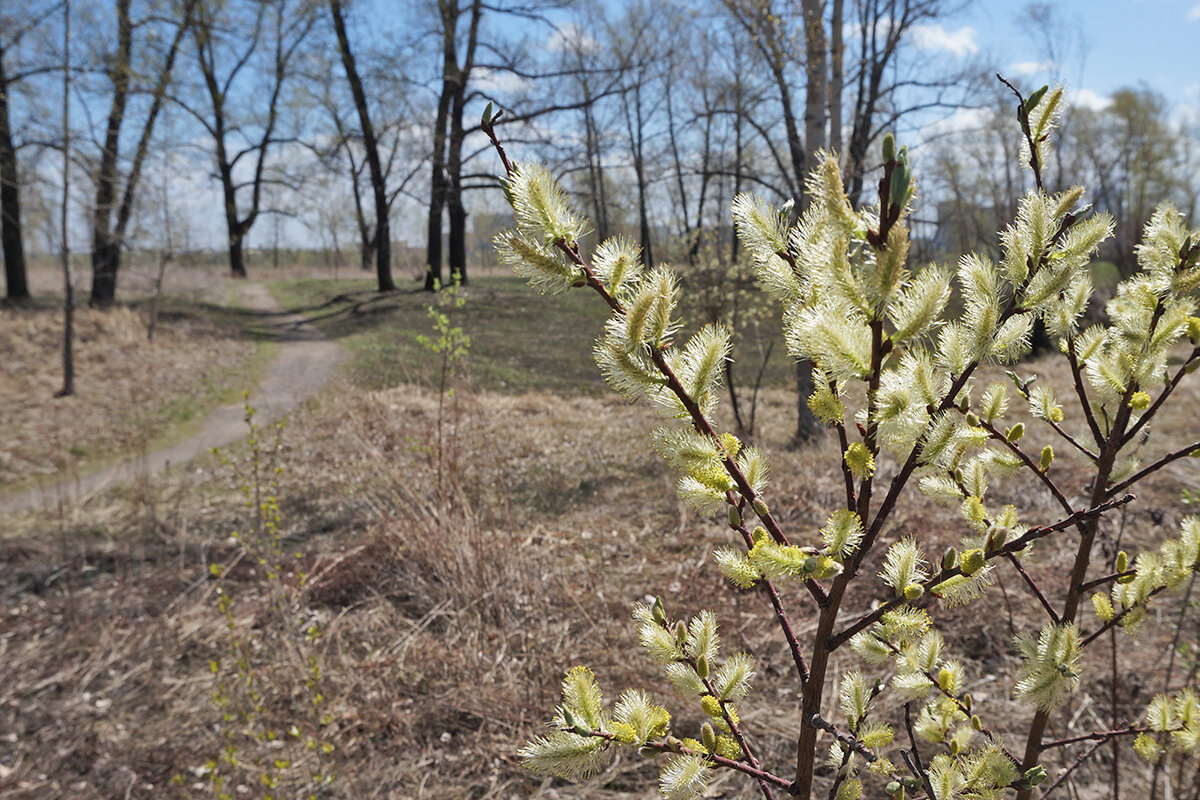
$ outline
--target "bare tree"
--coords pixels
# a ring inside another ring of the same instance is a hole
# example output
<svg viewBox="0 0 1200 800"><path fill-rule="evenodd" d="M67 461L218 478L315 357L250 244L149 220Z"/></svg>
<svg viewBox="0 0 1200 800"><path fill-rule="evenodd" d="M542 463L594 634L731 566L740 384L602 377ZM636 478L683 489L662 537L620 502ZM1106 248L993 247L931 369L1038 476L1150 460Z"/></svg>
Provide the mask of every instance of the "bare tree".
<svg viewBox="0 0 1200 800"><path fill-rule="evenodd" d="M309 5L285 0L257 0L251 3L220 5L206 0L198 6L191 29L208 107L203 110L183 100L181 104L200 122L213 139L215 160L222 191L231 274L242 279L247 276L244 253L245 238L262 210L266 163L270 148L281 141L278 134L285 83L292 73L292 62L316 21ZM234 97L235 84L241 76L252 73L256 57L264 62L265 90ZM251 104L250 99L265 96L258 122L242 119L236 112ZM253 159L249 177L243 177L239 167L244 159ZM238 202L243 190L249 190L248 207L241 211ZM230 29L242 32L238 37L227 35Z"/></svg>
<svg viewBox="0 0 1200 800"><path fill-rule="evenodd" d="M63 23L62 138L62 154L63 158L60 217L60 233L61 237L60 260L64 284L64 299L63 303L64 327L62 350L63 374L63 384L56 397L72 396L75 392L73 341L74 303L70 259L68 220L69 187L71 149L70 112L71 73L70 43L71 39L71 0L65 0Z"/></svg>
<svg viewBox="0 0 1200 800"><path fill-rule="evenodd" d="M376 247L375 262L379 292L396 289L391 272L389 209L386 180L381 161L375 129L372 124L366 96L347 34L344 13L341 0L329 0L329 7L336 33L343 66L353 97L358 116L366 160L370 174L375 213L374 239Z"/></svg>
<svg viewBox="0 0 1200 800"><path fill-rule="evenodd" d="M24 6L22 15L12 15L0 10L0 245L2 249L5 267L6 297L11 300L24 300L30 298L27 277L21 218L21 187L16 147L10 115L10 106L14 91L21 83L35 76L57 69L59 65L47 64L18 64L10 71L8 64L10 56L21 49L25 39L53 14L62 4L55 3L39 7Z"/></svg>
<svg viewBox="0 0 1200 800"><path fill-rule="evenodd" d="M92 210L92 280L90 304L102 307L111 305L115 299L121 252L135 205L135 196L151 143L155 125L166 100L175 61L182 44L198 0L185 0L180 10L180 17L169 22L173 29L166 50L158 57L147 55L141 72L153 78L149 89L150 105L144 116L136 145L123 184L120 172L120 147L122 131L127 119L131 94L139 90L135 83L134 38L141 31L148 51L161 19L153 14L136 21L131 14L131 0L116 0L114 7L116 18L116 50L104 56L104 75L111 88L110 106L95 176L95 195Z"/></svg>

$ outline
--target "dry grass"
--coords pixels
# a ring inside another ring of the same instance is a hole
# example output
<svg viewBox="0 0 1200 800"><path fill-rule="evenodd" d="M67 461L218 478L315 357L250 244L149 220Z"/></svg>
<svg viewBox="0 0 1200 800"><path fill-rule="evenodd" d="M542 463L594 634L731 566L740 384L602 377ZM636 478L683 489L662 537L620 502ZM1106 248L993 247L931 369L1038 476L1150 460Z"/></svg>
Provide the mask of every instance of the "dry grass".
<svg viewBox="0 0 1200 800"><path fill-rule="evenodd" d="M143 308L118 307L107 311L79 308L75 320L76 393L73 397L55 398L62 385L61 346L61 311L46 305L0 309L0 350L6 354L0 365L0 428L6 432L0 447L0 488L10 488L58 473L73 474L125 454L148 450L168 433L179 438L213 406L236 398L244 388L252 386L266 354L262 344L246 333L235 312L173 301L163 308L152 340L147 339L147 313Z"/></svg>
<svg viewBox="0 0 1200 800"><path fill-rule="evenodd" d="M654 796L654 767L628 757L580 787L535 779L519 770L514 750L549 717L562 671L579 662L590 665L612 697L627 685L664 686L638 647L628 614L634 601L661 594L674 615L713 607L723 622L728 647L753 649L763 672L742 715L767 763L786 773L793 756L798 697L788 655L756 596L728 591L707 556L729 537L723 526L694 518L674 497L671 479L645 445L652 413L608 398L460 394L443 419L446 435L440 467L436 454L437 397L412 386L356 395L342 387L299 414L284 432L282 505L286 549L313 578L298 594L300 615L322 625L325 633L309 651L321 666L335 781L328 796L417 798L648 798ZM158 478L59 520L10 517L17 534L3 544L0 712L0 795L15 798L201 797L208 789L196 771L223 743L209 662L229 649L208 566L234 564L240 551L227 535L246 526L238 483L212 461L201 461L189 475ZM946 614L950 648L964 658L977 704L1018 731L1029 712L1010 701L1003 676L1015 668L1012 633L1042 624L1015 574L1003 570L982 615L977 605ZM814 531L840 496L832 442L799 453L783 450L793 397L768 391L761 422L774 470L772 506L789 531ZM1119 685L1120 713L1131 716L1158 688L1175 616L1164 601L1135 649L1118 639L1127 679ZM1154 542L1179 521L1181 479L1171 474L1143 492L1120 526L1123 548ZM253 641L279 641L262 573L242 559L221 583L238 601L239 628ZM265 647L255 657L273 724L284 729L304 703L294 660ZM1072 699L1054 735L1108 726L1107 642L1092 655L1086 685ZM887 539L915 532L933 553L960 531L955 514L917 497L900 507ZM1019 502L1034 522L1058 517L1035 487L1023 479L995 489L997 501ZM1033 574L1054 587L1074 549L1071 536L1042 544ZM1197 434L1192 393L1157 428L1148 451L1177 436ZM792 591L786 598L802 640L815 625L807 595ZM1077 771L1076 798L1107 779L1106 748L1090 768ZM866 580L846 604L847 618L884 594L878 582ZM702 716L658 689L684 733L698 728ZM1064 453L1054 468L1065 484L1079 490L1084 471ZM723 778L712 797L753 797L752 786ZM1123 772L1132 797L1143 786L1127 750ZM1196 642L1194 610L1184 639Z"/></svg>

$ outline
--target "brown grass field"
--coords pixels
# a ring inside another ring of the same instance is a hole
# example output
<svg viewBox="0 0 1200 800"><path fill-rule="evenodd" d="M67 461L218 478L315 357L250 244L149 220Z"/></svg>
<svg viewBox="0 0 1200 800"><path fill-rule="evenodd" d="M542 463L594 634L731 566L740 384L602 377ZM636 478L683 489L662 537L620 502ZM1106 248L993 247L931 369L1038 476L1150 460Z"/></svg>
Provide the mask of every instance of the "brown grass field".
<svg viewBox="0 0 1200 800"><path fill-rule="evenodd" d="M314 770L334 777L314 795L341 798L648 798L656 796L654 764L626 755L583 785L535 778L520 770L515 750L550 717L563 671L580 662L592 667L610 699L629 686L644 686L672 711L675 729L694 736L703 716L674 697L640 648L629 616L634 601L660 594L675 616L711 607L721 619L727 648L754 651L761 670L742 715L765 763L788 774L799 717L790 657L759 595L728 589L709 555L730 539L727 527L690 514L675 497L672 477L645 443L656 416L602 392L496 390L490 378L455 377L456 394L443 403L423 381L368 388L352 364L341 381L287 420L275 451L269 430L258 437L264 487L273 453L279 467L280 538L258 537L244 489L253 489L251 449L247 444L165 475L148 476L77 507L0 516L0 798L214 798L208 764L215 763L232 797L308 796ZM1011 636L1042 622L1014 572L1000 568L998 584L978 604L942 613L950 650L964 659L976 704L1003 727L1019 731L1029 715L1004 688L1017 662ZM788 530L815 532L839 498L834 441L796 452L786 449L795 399L785 388L769 388L758 416L772 467L771 506ZM1194 608L1181 618L1178 596L1156 603L1140 638L1114 637L1123 677L1117 686L1119 715L1131 720L1160 687L1172 636L1182 623L1180 664L1195 677L1200 621ZM1194 459L1164 470L1106 530L1105 554L1154 544L1190 512L1180 493L1200 485ZM145 365L165 357L141 345L119 349L135 327L127 310L84 317L101 346L80 349L84 376L121 362L101 386L84 381L85 391L125 399L141 392ZM45 402L28 402L19 415L0 418L17 439L3 451L50 470L78 434ZM1085 681L1051 731L1062 737L1110 726L1109 644L1105 639L1089 652ZM934 553L960 532L957 514L910 494L884 538L913 533ZM1181 392L1144 447L1147 456L1200 431L1198 375ZM993 502L1017 502L1032 523L1058 519L1048 497L1024 478L994 489ZM1107 746L1053 796L1098 799L1113 767ZM1062 534L1040 544L1029 570L1048 587L1066 570L1076 542ZM1144 769L1126 746L1121 757L1123 797L1145 797ZM785 598L802 641L816 623L807 594L792 590ZM27 325L45 362L50 330L4 308L0 326ZM846 606L847 619L885 595L883 584L865 580ZM1053 468L1061 483L1081 492L1082 466L1063 452ZM722 776L708 797L757 797L753 784ZM1047 765L1053 778L1085 745L1054 750ZM54 387L50 370L11 396L45 394ZM224 371L229 357L218 335L204 364ZM209 323L189 317L174 333L190 342ZM1021 365L1057 386L1054 361ZM427 297L404 294L408 314L419 320ZM174 384L164 380L166 394L146 398L146 415L161 407ZM15 480L13 462L0 462L0 483ZM531 339L546 320L532 313L525 322ZM81 427L99 429L108 412L96 411ZM104 435L125 441L133 428L115 426ZM1172 775L1176 791L1193 777ZM380 348L353 346L376 359ZM1035 423L1030 434L1051 441Z"/></svg>

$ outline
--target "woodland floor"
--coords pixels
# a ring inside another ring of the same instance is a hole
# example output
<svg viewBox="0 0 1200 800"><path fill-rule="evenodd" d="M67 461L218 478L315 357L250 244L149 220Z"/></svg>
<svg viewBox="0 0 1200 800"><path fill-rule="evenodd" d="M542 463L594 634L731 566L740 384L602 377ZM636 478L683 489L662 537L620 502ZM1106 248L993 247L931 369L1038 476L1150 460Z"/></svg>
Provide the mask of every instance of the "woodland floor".
<svg viewBox="0 0 1200 800"><path fill-rule="evenodd" d="M754 651L761 673L741 714L767 765L788 775L799 719L791 660L757 594L728 590L709 555L730 539L726 527L694 516L674 497L673 480L645 443L655 415L604 392L577 387L524 391L525 376L550 371L543 350L589 345L596 320L563 329L561 337L514 355L507 371L470 368L451 379L454 396L443 399L429 386L438 364L419 347L390 343L383 331L422 324L428 296L402 293L384 299L368 330L342 287L299 284L276 294L316 317L353 354L340 379L286 420L276 449L270 431L259 435L258 481L249 444L230 448L226 461L203 455L187 471L150 475L91 499L86 507L0 515L0 798L212 797L211 763L236 797L260 797L272 780L280 797L298 795L316 770L335 777L317 796L342 798L649 798L654 796L655 767L630 754L581 786L535 778L521 771L514 751L550 717L563 671L580 662L591 666L611 699L628 686L644 686L669 708L678 731L694 736L703 716L672 695L641 650L629 614L634 602L660 594L674 616L712 607L722 622L726 648ZM979 604L940 612L951 650L963 656L976 704L1017 731L1029 715L1000 688L1017 663L1011 636L1042 624L1016 573L1000 569L997 584ZM782 388L767 388L759 404L759 441L772 461L771 506L788 530L815 532L841 495L833 441L798 451L785 449L795 397ZM1105 553L1154 544L1195 508L1181 503L1181 490L1200 488L1198 462L1183 461L1159 475L1106 533ZM1171 637L1180 621L1177 601L1157 604L1134 648L1115 638L1124 678L1118 685L1118 714L1130 720L1160 687ZM1058 737L1110 726L1109 648L1103 639L1089 656L1085 682L1052 732ZM913 533L935 554L960 531L957 514L918 497L900 507L886 539ZM1144 448L1149 455L1177 437L1197 438L1198 381L1191 381ZM1018 503L1032 522L1058 519L1048 498L1024 478L994 488L994 501ZM278 465L279 540L256 536L246 491L266 490ZM1064 535L1045 541L1028 568L1049 586L1069 563L1075 542ZM1111 767L1106 747L1054 797L1095 798ZM559 321L531 311L504 338L532 343ZM802 642L816 622L806 593L785 596ZM848 620L886 593L879 581L864 580L844 608ZM1142 770L1127 747L1121 760L1125 797L1145 797ZM1200 634L1195 608L1183 623L1181 666L1192 668ZM1083 467L1063 452L1053 469L1078 500ZM503 345L468 320L473 362ZM752 785L722 777L710 797L754 797ZM389 348L401 348L403 365L381 380L375 366ZM1047 764L1053 777L1084 746L1059 749ZM1050 361L1021 365L1057 385ZM128 385L105 383L106 392L131 394L137 370L126 370ZM832 672L851 663L840 650ZM52 431L52 420L23 423Z"/></svg>

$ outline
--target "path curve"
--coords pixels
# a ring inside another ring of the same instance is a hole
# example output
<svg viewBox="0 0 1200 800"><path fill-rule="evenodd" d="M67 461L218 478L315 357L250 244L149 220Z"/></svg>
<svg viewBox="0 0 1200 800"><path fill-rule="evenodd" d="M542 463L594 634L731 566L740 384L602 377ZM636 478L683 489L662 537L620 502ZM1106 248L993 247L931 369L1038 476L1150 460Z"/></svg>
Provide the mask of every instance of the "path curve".
<svg viewBox="0 0 1200 800"><path fill-rule="evenodd" d="M251 392L250 403L257 411L257 422L265 424L276 420L319 392L331 379L344 356L342 349L301 314L289 312L282 308L262 283L242 282L237 285L241 305L258 319L253 323L261 333L277 343L279 352L267 365L257 388ZM245 436L244 408L240 402L219 407L210 414L196 434L181 442L146 455L128 459L106 469L0 498L0 513L5 513L83 503L94 494L142 475L158 473L170 466L182 464L214 447L224 446Z"/></svg>

